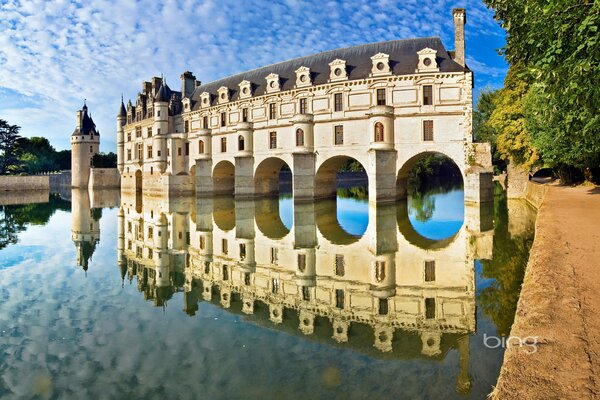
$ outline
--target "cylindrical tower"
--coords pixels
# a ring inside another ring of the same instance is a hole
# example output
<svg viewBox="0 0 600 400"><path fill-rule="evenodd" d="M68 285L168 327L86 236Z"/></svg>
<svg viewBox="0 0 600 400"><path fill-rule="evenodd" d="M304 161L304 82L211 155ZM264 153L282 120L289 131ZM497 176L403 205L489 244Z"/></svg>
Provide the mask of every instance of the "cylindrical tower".
<svg viewBox="0 0 600 400"><path fill-rule="evenodd" d="M93 156L99 152L100 138L94 122L90 115L88 115L88 108L84 101L83 109L77 112L77 125L75 130L71 136L71 186L77 188L87 188L88 186Z"/></svg>
<svg viewBox="0 0 600 400"><path fill-rule="evenodd" d="M169 123L168 119L169 107L169 98L167 89L163 81L155 97L154 108L154 115L153 132L156 132L153 141L153 147L156 149L155 158L157 160L158 168L161 173L165 173L167 166L167 143L166 136L169 130Z"/></svg>
<svg viewBox="0 0 600 400"><path fill-rule="evenodd" d="M121 104L119 112L117 116L117 166L120 174L122 174L124 170L124 127L126 123L127 116L125 107L122 98Z"/></svg>

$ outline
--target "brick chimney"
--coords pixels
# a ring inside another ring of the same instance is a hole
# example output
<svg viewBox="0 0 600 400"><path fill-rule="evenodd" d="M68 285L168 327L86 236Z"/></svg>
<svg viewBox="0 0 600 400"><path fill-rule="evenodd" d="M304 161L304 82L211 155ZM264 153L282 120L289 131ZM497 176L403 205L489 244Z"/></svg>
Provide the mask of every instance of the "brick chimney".
<svg viewBox="0 0 600 400"><path fill-rule="evenodd" d="M455 30L455 53L454 60L459 64L464 67L465 65L465 38L464 29L466 22L466 10L463 8L455 8L452 12L454 22Z"/></svg>

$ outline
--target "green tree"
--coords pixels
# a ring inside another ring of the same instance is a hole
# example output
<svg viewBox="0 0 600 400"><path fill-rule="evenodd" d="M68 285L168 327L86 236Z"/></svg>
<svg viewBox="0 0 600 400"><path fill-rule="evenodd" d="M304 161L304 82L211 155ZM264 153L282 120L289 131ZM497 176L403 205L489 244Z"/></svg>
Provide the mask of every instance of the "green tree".
<svg viewBox="0 0 600 400"><path fill-rule="evenodd" d="M116 168L117 164L117 157L115 153L110 152L106 154L102 153L98 153L93 156L92 163L93 167L100 168Z"/></svg>
<svg viewBox="0 0 600 400"><path fill-rule="evenodd" d="M486 142L491 144L492 160L494 166L496 170L505 170L506 164L498 151L496 143L497 143L498 132L491 125L487 123L496 107L496 100L500 94L500 90L487 87L480 91L478 100L473 112L473 131L474 137L477 142Z"/></svg>
<svg viewBox="0 0 600 400"><path fill-rule="evenodd" d="M519 65L535 82L527 95L524 112L527 129L530 133L531 145L537 148L545 163L559 168L575 167L587 170L600 166L600 105L598 101L600 91L600 2L588 0L559 1L555 0L484 0L486 4L495 10L495 17L506 30L508 39L503 52L512 67Z"/></svg>
<svg viewBox="0 0 600 400"><path fill-rule="evenodd" d="M20 138L19 133L20 127L16 125L11 125L6 121L0 118L0 174L6 174L11 170L9 169L17 164L17 156L15 153L15 148L17 144L17 140Z"/></svg>

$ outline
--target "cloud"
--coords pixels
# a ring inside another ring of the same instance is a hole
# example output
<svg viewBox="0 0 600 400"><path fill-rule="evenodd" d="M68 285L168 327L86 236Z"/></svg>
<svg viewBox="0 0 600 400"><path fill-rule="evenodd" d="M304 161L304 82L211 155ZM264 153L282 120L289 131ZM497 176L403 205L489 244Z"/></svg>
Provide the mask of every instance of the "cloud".
<svg viewBox="0 0 600 400"><path fill-rule="evenodd" d="M143 80L162 73L173 87L179 87L179 74L190 69L204 83L238 72L321 51L370 42L420 36L441 36L448 48L453 48L453 25L450 13L454 3L432 0L427 3L413 1L397 2L386 0L349 2L320 0L305 1L289 0L267 1L207 0L201 3L173 0L162 2L149 1L99 0L84 4L63 1L30 0L26 1L8 0L0 4L0 117L22 126L23 135L43 135L49 137L57 148L67 148L74 125L74 115L85 97L103 136L102 147L104 151L115 149L115 118L121 93L127 98L134 98ZM485 40L486 36L502 37L502 32L493 20L493 14L480 3L467 1L468 12L467 39Z"/></svg>

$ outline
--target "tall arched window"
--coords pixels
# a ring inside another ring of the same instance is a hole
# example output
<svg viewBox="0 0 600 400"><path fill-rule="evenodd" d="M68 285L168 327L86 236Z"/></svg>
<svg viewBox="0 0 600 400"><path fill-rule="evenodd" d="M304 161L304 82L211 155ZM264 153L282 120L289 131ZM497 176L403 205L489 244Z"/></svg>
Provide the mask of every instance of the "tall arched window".
<svg viewBox="0 0 600 400"><path fill-rule="evenodd" d="M243 136L241 134L238 138L238 149L239 151L243 151L245 147L245 140Z"/></svg>
<svg viewBox="0 0 600 400"><path fill-rule="evenodd" d="M296 132L296 146L304 146L304 133L302 129L297 129Z"/></svg>
<svg viewBox="0 0 600 400"><path fill-rule="evenodd" d="M205 151L204 142L205 141L201 140L199 142L199 154L204 154Z"/></svg>
<svg viewBox="0 0 600 400"><path fill-rule="evenodd" d="M376 261L375 270L375 274L377 282L382 282L385 278L386 273L385 270L386 264L385 266L385 261Z"/></svg>
<svg viewBox="0 0 600 400"><path fill-rule="evenodd" d="M382 123L381 122L377 122L375 125L374 140L376 142L383 142L384 140L384 127Z"/></svg>

